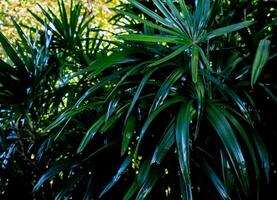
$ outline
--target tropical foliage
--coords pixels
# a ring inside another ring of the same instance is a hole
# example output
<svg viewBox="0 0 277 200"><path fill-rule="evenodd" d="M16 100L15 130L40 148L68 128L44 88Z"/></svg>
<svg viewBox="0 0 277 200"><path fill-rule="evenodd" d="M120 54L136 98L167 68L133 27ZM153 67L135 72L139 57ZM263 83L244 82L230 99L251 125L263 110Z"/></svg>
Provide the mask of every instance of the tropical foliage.
<svg viewBox="0 0 277 200"><path fill-rule="evenodd" d="M22 24L26 25L27 24L32 27L43 28L36 20L33 20L33 15L32 17L31 13L27 11L30 10L35 13L41 17L43 14L40 7L46 8L48 7L57 14L58 10L57 1L46 0L42 1L38 0L6 0L0 2L0 30L9 40L13 42L18 37L11 21L11 17L12 18L17 21L18 24ZM119 1L113 0L109 1L103 0L77 0L75 1L83 5L81 13L86 12L91 16L94 16L94 23L89 25L95 26L93 27L101 26L101 27L111 31L113 26L107 21L113 14L109 8L110 8L119 4ZM70 0L66 0L64 1L67 12L70 6ZM104 34L109 38L111 37L111 34Z"/></svg>
<svg viewBox="0 0 277 200"><path fill-rule="evenodd" d="M145 1L130 0L112 9L117 14L110 19L116 33L121 31L116 40L109 40L102 35L104 29L89 25L94 23L91 13L83 12L82 3L71 3L68 8L62 0L58 2L58 15L50 9L40 8L41 13L30 12L34 20L45 28L38 30L30 26L28 35L17 22L12 21L19 37L13 46L1 32L0 42L7 55L0 63L0 121L1 175L0 186L2 199L33 199L165 199L264 199L271 193L270 186L274 184L274 154L269 151L275 148L271 140L276 132L272 119L276 118L277 86L272 64L276 61L276 40L275 36L277 15L274 1L236 1L212 0L184 1L159 0ZM24 194L14 193L17 187L25 188Z"/></svg>

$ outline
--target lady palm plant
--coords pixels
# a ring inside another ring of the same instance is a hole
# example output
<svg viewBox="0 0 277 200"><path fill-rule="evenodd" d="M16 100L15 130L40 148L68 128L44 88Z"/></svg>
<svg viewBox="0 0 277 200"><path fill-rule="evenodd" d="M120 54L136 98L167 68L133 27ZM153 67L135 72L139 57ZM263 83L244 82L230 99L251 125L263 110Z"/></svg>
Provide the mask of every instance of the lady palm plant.
<svg viewBox="0 0 277 200"><path fill-rule="evenodd" d="M51 133L44 132L43 129L52 121L51 118L71 102L75 95L83 91L76 89L76 83L81 84L82 80L76 78L67 82L73 71L77 71L83 62L91 62L88 58L84 61L85 56L93 59L99 51L99 47L102 40L97 35L92 39L86 34L94 32L88 27L92 18L80 12L81 8L81 3L75 7L71 4L70 12L71 16L70 21L62 21L67 14L64 5L61 1L59 5L61 18L45 13L48 18L45 20L33 14L36 19L43 24L43 31L31 28L28 36L23 29L13 20L14 26L16 29L19 37L15 44L11 44L4 35L0 32L0 43L6 53L6 58L0 61L0 153L1 173L0 185L0 199L15 199L19 198L29 199L33 198L32 189L35 179L39 175L41 170L47 168L49 163L60 158L61 154L70 154L71 145L64 146L65 143L70 144L66 137L58 144L55 149L59 153L55 153L52 144L54 137ZM35 195L40 199L48 199L53 197L52 186L50 185ZM60 44L69 42L80 45L81 49L75 49L76 54L71 55L67 55L67 52L71 51L73 47L67 46L63 46ZM75 36L70 38L64 36L62 31L64 27L68 27L68 31ZM23 188L22 193L17 193L13 192L19 187ZM72 60L73 56L79 58L74 60L74 64L70 64L67 60ZM77 21L82 17L84 17L83 21ZM86 28L88 33L83 33ZM54 26L59 26L56 30ZM63 39L68 41L60 41Z"/></svg>
<svg viewBox="0 0 277 200"><path fill-rule="evenodd" d="M22 184L22 187L28 188L32 187L31 181L26 183L22 182L25 176L29 176L36 173L37 166L34 160L34 146L40 141L42 129L41 128L50 115L55 114L48 109L54 105L50 102L55 99L59 102L56 91L54 90L56 81L59 77L59 69L49 63L51 55L49 52L49 45L51 41L51 36L46 33L44 43L40 43L37 34L35 37L26 35L17 23L13 21L16 29L20 38L14 46L10 44L6 37L0 32L0 42L7 55L6 59L0 61L0 82L1 88L0 97L1 119L0 121L1 135L1 191L10 191L13 185ZM24 198L29 198L31 194L23 194ZM2 192L3 196L7 194Z"/></svg>
<svg viewBox="0 0 277 200"><path fill-rule="evenodd" d="M16 148L22 144L29 145L31 152L24 151L27 159L33 153L36 159L30 161L36 165L29 174L35 174L34 179L29 185L34 186L35 197L43 199L51 198L60 199L147 199L202 199L248 199L259 198L261 185L269 180L269 158L263 141L258 132L261 120L260 111L255 102L257 88L262 88L274 101L274 84L267 84L273 80L272 74L261 76L268 59L271 63L277 55L268 51L277 47L269 41L274 41L272 34L266 30L273 27L274 22L270 21L263 27L257 12L259 5L250 1L238 1L234 2L201 0L191 1L180 0L176 1L164 0L141 1L129 0L128 4L123 4L114 10L118 13L113 19L124 32L118 38L118 42L106 41L97 34L92 34L89 26L91 18L85 14L81 15L81 5L72 3L68 13L63 2L59 1L59 16L49 10L42 9L45 19L31 13L45 28L44 35L28 38L15 22L21 40L15 49L1 33L0 41L10 59L0 61L0 87L5 89L0 91L1 131L2 165L6 165L12 154L20 151ZM21 134L28 135L26 142ZM109 48L109 44L114 44L113 48Z"/></svg>
<svg viewBox="0 0 277 200"><path fill-rule="evenodd" d="M162 198L185 199L202 198L209 193L210 197L226 199L235 198L241 199L259 197L260 184L269 180L269 163L267 151L256 127L259 114L255 109L252 92L269 57L270 40L266 39L260 40L256 53L250 53L254 60L248 59L249 53L240 30L246 29L251 32L251 26L256 22L251 19L227 25L222 6L229 2L200 0L188 4L184 1L156 0L144 3L134 0L130 0L129 4L125 4L117 11L118 15L115 19L126 27L127 33L118 37L124 41L117 50L113 49L109 55L99 58L81 73L92 86L67 109L61 113L53 123L48 126L47 131L64 128L69 121L80 121L79 114L84 113L97 113L84 135L74 157L62 162L55 163L40 179L35 186L35 190L61 172L76 173L88 181L88 187L97 190L94 194L100 198L117 197L115 198L132 199L136 194L136 199L144 199L152 193L153 198ZM79 180L74 179L69 187L65 187L56 199L71 193L74 184ZM109 183L106 174L114 171L117 165L119 168ZM116 193L111 187L123 187L124 195ZM84 175L86 166L90 166L89 177ZM125 184L133 183L125 190ZM97 157L106 156L106 161ZM66 133L59 132L57 138ZM90 194L88 189L84 199ZM76 133L79 137L82 131ZM210 192L216 190L216 194ZM91 184L94 180L96 185Z"/></svg>
<svg viewBox="0 0 277 200"><path fill-rule="evenodd" d="M81 67L84 67L88 65L92 62L94 57L102 42L104 37L103 35L99 36L100 29L99 31L97 27L91 28L94 17L93 15L88 13L86 9L81 2L74 3L74 1L70 1L70 6L67 8L64 1L58 0L58 13L54 13L51 8L46 9L39 5L42 13L42 17L35 13L30 10L29 11L34 18L42 27L47 26L47 31L53 35L51 46L52 50L55 50L57 55L63 62L67 61L69 65L74 66L75 70ZM29 29L33 29L32 27L28 27ZM105 48L105 46L101 46L101 48ZM109 42L105 45L109 44Z"/></svg>

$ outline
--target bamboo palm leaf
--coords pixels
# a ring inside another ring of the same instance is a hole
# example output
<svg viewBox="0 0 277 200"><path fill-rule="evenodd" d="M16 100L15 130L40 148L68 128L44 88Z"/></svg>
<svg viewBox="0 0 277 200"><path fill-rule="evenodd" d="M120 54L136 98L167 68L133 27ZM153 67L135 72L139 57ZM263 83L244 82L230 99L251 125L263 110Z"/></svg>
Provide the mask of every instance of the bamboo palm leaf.
<svg viewBox="0 0 277 200"><path fill-rule="evenodd" d="M180 35L181 37L181 34L170 29L166 28L163 27L154 23L153 23L150 21L143 19L138 16L131 13L120 10L115 9L115 13L116 12L123 15L128 16L133 19L137 20L137 21L142 23L149 27L159 30L159 31L167 33L173 35Z"/></svg>
<svg viewBox="0 0 277 200"><path fill-rule="evenodd" d="M243 22L242 22L231 25L225 27L219 28L210 32L207 37L208 39L212 39L212 38L216 37L232 32L245 28L255 23L252 21L245 21Z"/></svg>
<svg viewBox="0 0 277 200"><path fill-rule="evenodd" d="M186 103L180 108L176 121L176 125L175 132L177 149L180 167L183 181L184 181L185 193L185 199L192 199L192 191L190 173L191 175L190 168L190 149L189 145L190 141L190 123L192 119L192 112L193 110L192 103L191 101Z"/></svg>
<svg viewBox="0 0 277 200"><path fill-rule="evenodd" d="M132 4L142 11L146 14L151 17L155 20L156 20L162 24L172 29L172 27L171 23L160 16L154 12L144 6L138 2L134 0L129 0Z"/></svg>
<svg viewBox="0 0 277 200"><path fill-rule="evenodd" d="M155 163L160 164L161 164L162 160L163 160L167 153L173 145L175 141L175 137L174 133L175 129L175 119L176 121L175 117L170 123L167 128L164 134L158 144L156 148L152 157L151 164Z"/></svg>
<svg viewBox="0 0 277 200"><path fill-rule="evenodd" d="M152 66L156 66L168 61L177 56L186 50L187 46L182 46L178 48L174 51L168 55L160 59L149 65L149 66L154 67Z"/></svg>
<svg viewBox="0 0 277 200"><path fill-rule="evenodd" d="M131 139L136 127L136 121L135 117L131 116L129 116L125 124L124 125L125 127L123 132L123 136L121 150L121 155L125 154L125 152L126 152Z"/></svg>
<svg viewBox="0 0 277 200"><path fill-rule="evenodd" d="M99 196L100 199L104 194L105 194L118 182L122 175L125 171L131 162L131 158L129 155L123 162L119 169L118 170L116 174L113 178L104 189Z"/></svg>
<svg viewBox="0 0 277 200"><path fill-rule="evenodd" d="M170 99L165 102L161 105L155 110L150 114L144 123L140 132L139 139L137 143L136 149L135 152L135 158L137 154L140 146L140 144L147 130L151 124L152 122L162 111L170 106L183 101L183 98L178 96L175 97Z"/></svg>
<svg viewBox="0 0 277 200"><path fill-rule="evenodd" d="M132 198L132 197L139 189L148 178L149 175L151 171L151 167L149 158L147 158L143 163L135 179L132 184L128 190L125 194L123 198L123 200L128 200Z"/></svg>
<svg viewBox="0 0 277 200"><path fill-rule="evenodd" d="M194 83L196 83L198 78L198 68L199 54L198 47L194 45L192 47L192 56L191 61L192 59L191 63L192 61L191 67L192 79Z"/></svg>
<svg viewBox="0 0 277 200"><path fill-rule="evenodd" d="M254 62L252 68L251 78L251 82L252 88L258 79L262 70L265 65L267 61L269 56L269 52L270 42L269 40L261 40L259 43L258 49L257 49Z"/></svg>
<svg viewBox="0 0 277 200"><path fill-rule="evenodd" d="M92 125L83 138L79 146L77 151L78 153L82 151L83 151L83 150L88 144L98 131L100 128L105 122L105 115L102 116Z"/></svg>
<svg viewBox="0 0 277 200"><path fill-rule="evenodd" d="M189 43L189 41L183 38L173 37L175 36L157 35L151 35L133 34L130 34L126 35L120 35L119 38L125 40L135 41L148 42L158 42L162 43L165 42L170 43L181 44L188 45Z"/></svg>
<svg viewBox="0 0 277 200"><path fill-rule="evenodd" d="M153 188L156 184L158 180L159 175L157 171L158 170L152 170L151 172L140 189L136 197L136 200L146 199L149 194Z"/></svg>
<svg viewBox="0 0 277 200"><path fill-rule="evenodd" d="M184 73L184 69L180 68L178 68L170 74L162 84L156 95L156 96L149 111L149 114L151 114L156 108L162 104L168 95L172 87L180 78Z"/></svg>
<svg viewBox="0 0 277 200"><path fill-rule="evenodd" d="M18 57L17 53L11 45L6 37L0 32L0 42L4 50L13 63L18 67L20 67L24 68L25 66L21 59Z"/></svg>
<svg viewBox="0 0 277 200"><path fill-rule="evenodd" d="M216 107L216 106L211 103L209 103L207 107L207 113L208 119L212 126L213 126L222 142L223 146L226 150L230 159L238 180L245 194L247 194L249 190L249 180L246 163L242 149L235 135L231 126L225 117L222 113L223 112Z"/></svg>
<svg viewBox="0 0 277 200"><path fill-rule="evenodd" d="M215 172L209 164L207 160L205 158L201 157L200 160L202 168L202 169L209 178L213 185L216 189L222 198L222 199L229 200L230 198L230 197L223 184L216 173Z"/></svg>

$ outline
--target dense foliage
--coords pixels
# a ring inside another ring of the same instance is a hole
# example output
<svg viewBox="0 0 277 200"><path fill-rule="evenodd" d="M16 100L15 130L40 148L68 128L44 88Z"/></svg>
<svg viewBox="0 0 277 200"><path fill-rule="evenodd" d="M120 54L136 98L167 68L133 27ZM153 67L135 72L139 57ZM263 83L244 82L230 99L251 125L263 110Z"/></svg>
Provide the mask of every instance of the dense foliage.
<svg viewBox="0 0 277 200"><path fill-rule="evenodd" d="M58 10L57 1L49 0L5 0L0 2L0 31L10 40L8 41L14 42L18 37L18 36L12 22L11 17L19 24L27 25L31 27L35 27L39 29L44 27L36 21L28 10L32 11L40 16L43 16L40 6L44 8L48 7L57 14ZM93 15L94 17L93 23L89 25L96 27L99 26L108 30L112 30L112 25L107 21L114 13L108 8L110 8L119 4L119 1L115 0L108 0L110 1L102 0L74 0L83 5L81 12L88 12L92 18ZM70 0L64 0L66 10L68 10L70 5ZM111 38L112 34L105 34L106 38ZM1 48L0 53L0 58L3 53Z"/></svg>
<svg viewBox="0 0 277 200"><path fill-rule="evenodd" d="M114 32L121 32L117 40L107 40L103 35L103 29L89 24L94 23L92 14L83 10L81 3L73 3L67 8L63 1L58 2L58 15L50 9L41 8L41 13L30 12L34 20L44 28L39 30L28 26L28 35L16 21L12 21L19 38L12 46L7 37L0 33L0 42L7 56L0 61L0 147L1 151L0 188L1 199L158 199L267 199L276 180L275 154L276 126L273 121L277 116L277 78L273 70L276 59L276 5L275 1L229 0L181 0L177 1L165 0L139 1L130 0L114 8L116 14L110 21L114 26ZM14 192L21 188L23 192Z"/></svg>

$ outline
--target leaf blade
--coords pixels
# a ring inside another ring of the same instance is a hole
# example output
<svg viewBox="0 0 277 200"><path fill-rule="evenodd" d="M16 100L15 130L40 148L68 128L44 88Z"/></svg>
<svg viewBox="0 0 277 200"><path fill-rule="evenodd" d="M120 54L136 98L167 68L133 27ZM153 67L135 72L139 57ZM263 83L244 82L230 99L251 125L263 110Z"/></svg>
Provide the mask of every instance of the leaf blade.
<svg viewBox="0 0 277 200"><path fill-rule="evenodd" d="M251 81L252 88L258 79L260 75L262 70L266 63L269 57L269 53L270 41L265 39L259 42L259 45L257 49L253 65L252 64Z"/></svg>
<svg viewBox="0 0 277 200"><path fill-rule="evenodd" d="M177 149L179 164L181 170L182 178L184 182L185 194L185 199L192 199L192 189L190 175L190 155L189 151L190 130L189 132L190 126L190 122L192 118L192 101L189 101L181 106L176 121L175 133Z"/></svg>
<svg viewBox="0 0 277 200"><path fill-rule="evenodd" d="M250 21L246 21L238 23L223 27L216 29L210 32L207 37L208 39L212 39L212 38L216 37L232 32L245 28L253 24L254 24L254 22L249 20Z"/></svg>

